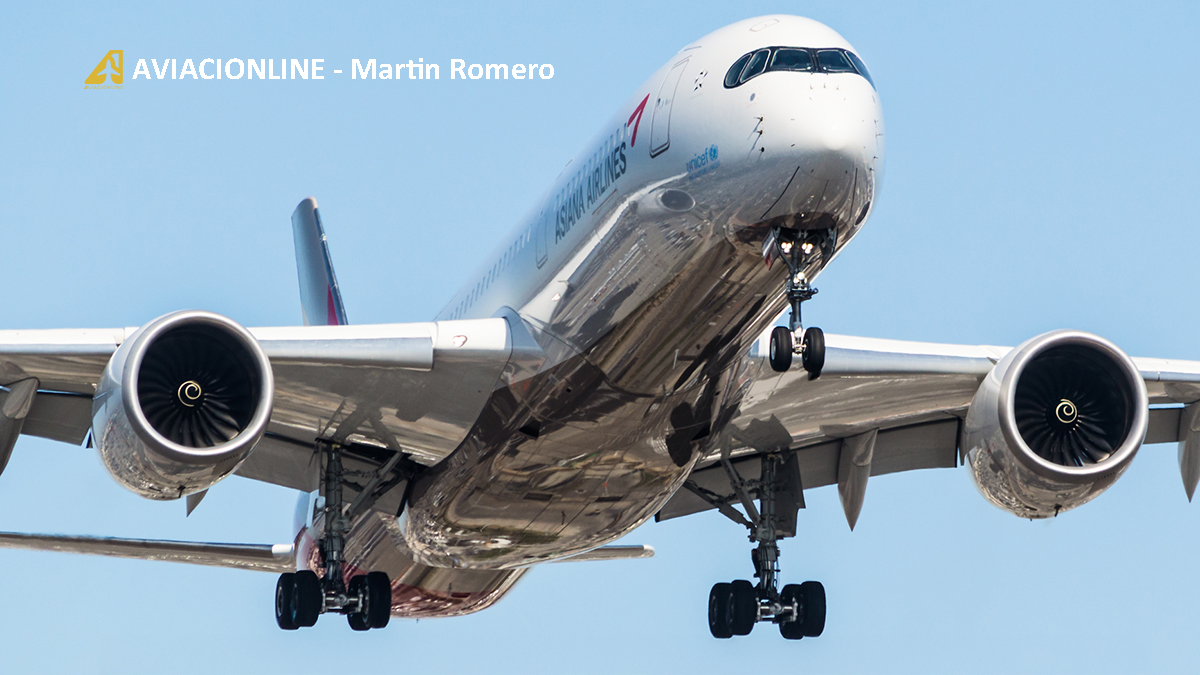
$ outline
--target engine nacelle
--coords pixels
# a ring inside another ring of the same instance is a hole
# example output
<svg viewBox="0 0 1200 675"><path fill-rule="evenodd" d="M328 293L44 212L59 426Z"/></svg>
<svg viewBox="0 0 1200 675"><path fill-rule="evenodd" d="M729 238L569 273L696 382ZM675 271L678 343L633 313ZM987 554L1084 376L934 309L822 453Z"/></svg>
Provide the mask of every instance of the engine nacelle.
<svg viewBox="0 0 1200 675"><path fill-rule="evenodd" d="M124 486L141 496L153 499L173 499L208 488L234 471L249 455L263 435L271 414L274 386L271 365L254 337L244 328L226 317L204 311L181 311L163 316L143 326L121 345L106 366L93 401L93 439L109 472Z"/></svg>
<svg viewBox="0 0 1200 675"><path fill-rule="evenodd" d="M1148 396L1142 376L1132 360L1111 342L1090 334L1076 331L1055 331L1031 339L1011 351L987 375L973 399L963 429L961 443L976 486L989 501L1000 508L1025 518L1048 518L1092 500L1115 482L1126 470L1144 440L1148 423Z"/></svg>

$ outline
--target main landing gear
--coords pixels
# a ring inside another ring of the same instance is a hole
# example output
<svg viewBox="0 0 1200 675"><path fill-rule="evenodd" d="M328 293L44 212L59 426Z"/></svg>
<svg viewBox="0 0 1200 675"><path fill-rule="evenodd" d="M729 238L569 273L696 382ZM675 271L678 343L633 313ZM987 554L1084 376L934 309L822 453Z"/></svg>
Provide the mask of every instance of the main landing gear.
<svg viewBox="0 0 1200 675"><path fill-rule="evenodd" d="M825 343L823 333L820 328L813 327L803 330L801 316L801 304L817 294L818 290L810 285L804 269L815 252L828 256L832 254L836 241L836 230L799 231L776 226L771 232L764 243L764 256L769 262L777 257L784 260L788 268L786 292L791 309L788 327L777 326L772 330L769 351L769 361L772 369L778 372L785 372L790 369L794 355L800 355L803 368L808 372L810 381L819 377L825 361ZM802 335L798 343L796 338L798 334Z"/></svg>
<svg viewBox="0 0 1200 675"><path fill-rule="evenodd" d="M776 623L783 638L793 640L821 635L825 626L826 600L823 584L815 581L786 585L778 589L779 539L794 535L797 509L803 506L802 488L794 453L785 460L780 453L770 453L762 457L761 479L757 481L745 481L725 456L721 460L734 490L734 497L723 497L690 483L685 484L691 491L715 506L721 513L750 529L750 540L758 543L751 553L757 585L745 580L714 584L709 596L708 613L710 632L716 638L748 635L757 622ZM741 503L749 520L729 505L734 499ZM757 493L761 510L754 508L753 493Z"/></svg>
<svg viewBox="0 0 1200 675"><path fill-rule="evenodd" d="M350 627L357 631L386 627L390 619L392 599L391 584L387 574L377 571L353 576L348 585L344 583L342 566L345 536L349 529L349 518L342 502L343 471L340 445L330 444L323 447L326 455L324 529L320 544L324 570L322 577L310 570L282 574L277 582L275 598L275 616L280 629L289 630L314 626L321 613L338 613L347 615Z"/></svg>

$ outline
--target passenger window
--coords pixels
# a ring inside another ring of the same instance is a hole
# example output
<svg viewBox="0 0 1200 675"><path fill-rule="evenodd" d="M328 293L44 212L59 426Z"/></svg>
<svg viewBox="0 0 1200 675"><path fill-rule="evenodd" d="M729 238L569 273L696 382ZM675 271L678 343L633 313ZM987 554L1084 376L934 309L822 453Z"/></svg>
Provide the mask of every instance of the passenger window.
<svg viewBox="0 0 1200 675"><path fill-rule="evenodd" d="M749 79L756 76L764 71L770 54L770 50L765 49L754 53L752 58L739 78L739 82L743 83Z"/></svg>
<svg viewBox="0 0 1200 675"><path fill-rule="evenodd" d="M769 70L774 71L811 71L813 68L812 59L810 53L806 49L778 48L770 63Z"/></svg>
<svg viewBox="0 0 1200 675"><path fill-rule="evenodd" d="M725 76L724 85L727 89L737 86L739 77L746 64L753 55L753 53L748 53L737 60L730 68Z"/></svg>
<svg viewBox="0 0 1200 675"><path fill-rule="evenodd" d="M851 52L847 52L847 55L854 65L859 73L861 75L871 84L872 88L875 88L874 82L862 60L858 56Z"/></svg>
<svg viewBox="0 0 1200 675"><path fill-rule="evenodd" d="M817 53L817 59L822 71L832 73L855 72L854 67L847 58L845 53L839 50L819 50Z"/></svg>

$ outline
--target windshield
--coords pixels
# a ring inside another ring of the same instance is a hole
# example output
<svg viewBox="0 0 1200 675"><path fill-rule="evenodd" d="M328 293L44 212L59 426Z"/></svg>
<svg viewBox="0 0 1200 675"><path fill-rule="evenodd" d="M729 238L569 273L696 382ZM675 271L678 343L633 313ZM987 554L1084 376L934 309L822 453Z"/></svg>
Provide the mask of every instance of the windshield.
<svg viewBox="0 0 1200 675"><path fill-rule="evenodd" d="M792 48L777 48L770 64L770 70L803 71L810 71L814 68L811 56L808 50Z"/></svg>
<svg viewBox="0 0 1200 675"><path fill-rule="evenodd" d="M833 74L844 73L861 75L874 88L874 83L865 65L858 56L844 49L813 49L798 47L779 46L761 49L745 54L734 62L726 74L724 81L725 88L734 88L766 72L784 71L799 72L817 72Z"/></svg>

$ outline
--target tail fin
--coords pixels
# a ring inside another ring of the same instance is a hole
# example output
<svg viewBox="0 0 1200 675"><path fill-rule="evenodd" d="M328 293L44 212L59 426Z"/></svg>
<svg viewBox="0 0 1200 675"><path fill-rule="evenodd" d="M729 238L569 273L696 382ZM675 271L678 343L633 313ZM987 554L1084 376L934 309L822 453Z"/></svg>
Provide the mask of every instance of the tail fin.
<svg viewBox="0 0 1200 675"><path fill-rule="evenodd" d="M309 197L301 201L292 214L292 221L302 310L304 325L347 325L347 321L341 295L334 272L325 234L322 227L315 198Z"/></svg>

